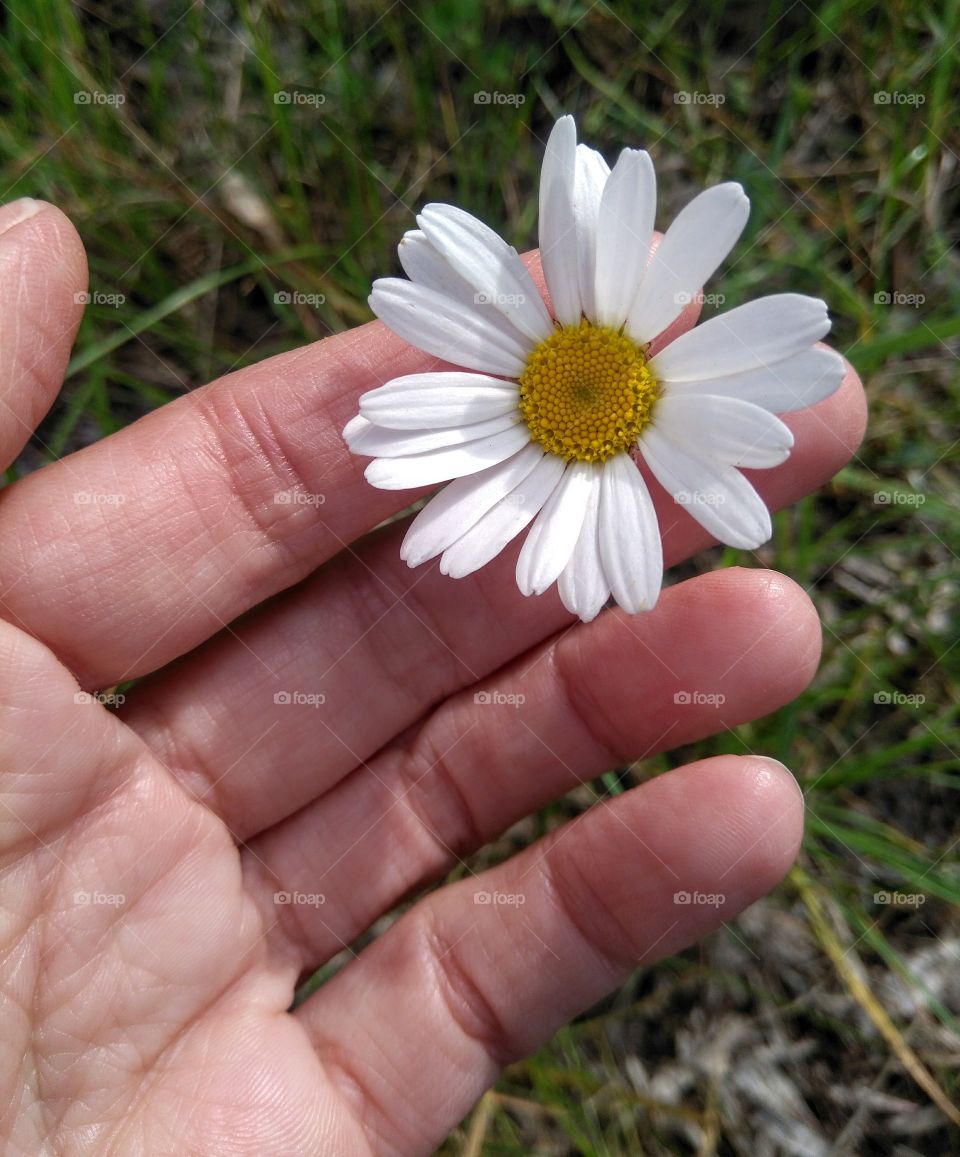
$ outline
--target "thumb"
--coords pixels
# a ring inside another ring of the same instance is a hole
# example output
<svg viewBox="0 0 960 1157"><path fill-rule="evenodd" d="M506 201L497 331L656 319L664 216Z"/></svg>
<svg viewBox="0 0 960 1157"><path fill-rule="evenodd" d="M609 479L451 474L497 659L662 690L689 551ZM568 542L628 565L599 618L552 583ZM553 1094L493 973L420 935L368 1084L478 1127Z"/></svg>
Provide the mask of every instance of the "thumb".
<svg viewBox="0 0 960 1157"><path fill-rule="evenodd" d="M22 449L58 394L83 310L84 292L87 282L86 260L82 242L70 221L56 207L27 197L0 207L0 300L5 304L0 312L0 469L5 469Z"/></svg>

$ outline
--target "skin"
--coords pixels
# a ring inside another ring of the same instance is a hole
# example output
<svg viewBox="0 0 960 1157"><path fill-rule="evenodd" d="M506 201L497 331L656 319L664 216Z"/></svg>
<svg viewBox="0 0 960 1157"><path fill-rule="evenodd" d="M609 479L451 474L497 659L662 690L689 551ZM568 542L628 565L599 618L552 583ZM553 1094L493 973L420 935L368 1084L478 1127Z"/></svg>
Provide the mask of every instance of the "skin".
<svg viewBox="0 0 960 1157"><path fill-rule="evenodd" d="M653 612L632 618L612 610L588 625L573 623L553 592L527 601L513 584L517 545L480 573L458 582L399 562L402 522L368 533L413 497L370 489L339 435L363 389L437 364L374 323L225 377L5 489L0 504L0 938L0 1132L11 1154L429 1154L509 1061L529 1053L638 966L694 942L774 886L795 856L802 827L802 796L787 769L759 755L719 757L679 768L592 810L492 870L429 893L295 1012L288 1011L297 981L358 937L378 916L535 808L615 764L696 739L772 711L799 693L815 673L821 644L817 617L806 595L786 577L761 570L722 570L668 588ZM54 206L16 223L19 207L0 208L0 451L11 462L57 394L81 312L87 270L79 236ZM788 419L798 442L788 464L751 475L772 508L815 490L854 452L864 429L863 394L852 370L836 396ZM668 563L687 557L709 541L687 514L657 492ZM146 675L117 712L82 694ZM296 487L324 501L278 504L273 495ZM723 894L716 904L676 903L681 891ZM524 697L524 702L475 703L476 690ZM313 694L315 703L275 703L277 692ZM680 690L714 698L677 705ZM277 903L276 893L301 893L300 903Z"/></svg>

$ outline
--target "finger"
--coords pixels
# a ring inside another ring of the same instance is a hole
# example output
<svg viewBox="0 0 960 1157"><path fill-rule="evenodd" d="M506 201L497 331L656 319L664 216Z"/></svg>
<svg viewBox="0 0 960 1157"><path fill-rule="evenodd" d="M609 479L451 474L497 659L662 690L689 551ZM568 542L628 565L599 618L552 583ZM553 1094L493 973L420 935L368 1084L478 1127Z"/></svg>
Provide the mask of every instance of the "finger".
<svg viewBox="0 0 960 1157"><path fill-rule="evenodd" d="M249 608L299 580L360 535L409 504L424 490L398 493L374 489L363 479L364 462L347 451L340 432L356 411L357 395L395 376L440 368L444 364L403 342L378 321L236 372L174 401L103 441L24 479L7 489L0 512L0 614L42 638L87 686L102 687L153 670L199 644ZM684 324L692 324L698 307L693 305Z"/></svg>
<svg viewBox="0 0 960 1157"><path fill-rule="evenodd" d="M11 487L0 511L0 612L41 636L87 685L101 686L151 671L190 649L258 602L294 583L362 533L411 501L418 492L378 492L364 481L361 461L347 451L339 432L354 412L357 394L399 374L434 369L441 364L408 346L378 322L239 372L183 397L106 440ZM51 512L69 509L70 519L51 517Z"/></svg>
<svg viewBox="0 0 960 1157"><path fill-rule="evenodd" d="M477 574L456 581L441 577L435 565L410 572L398 557L404 526L392 526L213 642L196 655L138 687L124 717L173 771L243 839L282 819L325 791L447 695L473 683L571 622L554 591L530 600L519 595L514 576L518 543ZM798 434L792 458L779 469L756 472L755 483L774 508L788 503L817 488L850 457L863 430L862 389L852 370L840 392L807 415L790 415ZM670 565L709 542L701 527L657 487L653 487Z"/></svg>
<svg viewBox="0 0 960 1157"><path fill-rule="evenodd" d="M721 570L668 589L654 611L638 620L618 611L557 637L444 704L414 733L389 746L332 791L248 844L250 874L262 880L261 899L277 920L272 935L301 953L303 967L313 969L347 944L404 895L442 875L461 859L552 799L610 769L765 715L794 698L814 677L820 652L820 628L816 612L802 590L785 577L766 571ZM321 920L296 906L272 908L276 890L325 896Z"/></svg>
<svg viewBox="0 0 960 1157"><path fill-rule="evenodd" d="M596 808L494 870L432 893L304 1004L296 1014L308 1032L329 1075L351 1096L381 1152L429 1153L507 1064L537 1049L557 1028L621 983L637 965L673 953L730 919L777 882L797 852L802 826L802 798L789 772L771 760L725 756L684 767Z"/></svg>
<svg viewBox="0 0 960 1157"><path fill-rule="evenodd" d="M79 237L68 219L57 208L27 197L0 207L0 298L5 303L0 313L0 469L6 469L22 449L59 392L76 332L82 316L87 274L85 253Z"/></svg>

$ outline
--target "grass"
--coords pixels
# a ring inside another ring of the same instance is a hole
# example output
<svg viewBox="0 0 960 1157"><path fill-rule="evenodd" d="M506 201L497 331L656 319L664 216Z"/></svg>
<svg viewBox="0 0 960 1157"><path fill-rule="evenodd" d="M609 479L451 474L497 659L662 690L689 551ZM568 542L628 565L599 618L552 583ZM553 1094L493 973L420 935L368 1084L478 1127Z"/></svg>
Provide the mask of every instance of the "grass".
<svg viewBox="0 0 960 1157"><path fill-rule="evenodd" d="M443 1148L448 1153L874 1153L895 1142L902 1152L960 1153L948 1116L957 1090L960 875L956 859L960 737L956 603L960 505L955 433L960 426L957 82L958 5L892 3L640 4L433 0L420 5L329 2L78 6L10 0L0 26L4 89L0 102L0 193L52 199L74 219L89 249L92 296L63 395L11 477L109 433L208 378L366 320L369 281L396 266L394 245L423 201L451 200L478 214L522 248L535 243L535 184L544 138L556 112L576 112L582 135L612 155L624 144L649 147L659 168L663 222L703 184L737 178L753 200L750 223L720 284L725 308L778 288L826 296L835 319L834 338L866 378L872 411L868 442L828 488L776 517L775 541L752 557L716 550L679 574L714 565L774 565L807 586L824 618L825 660L813 688L777 715L605 778L529 819L475 861L487 865L605 795L689 759L719 752L768 751L795 769L807 794L809 818L802 861L777 893L701 946L637 974L621 991L511 1070Z"/></svg>

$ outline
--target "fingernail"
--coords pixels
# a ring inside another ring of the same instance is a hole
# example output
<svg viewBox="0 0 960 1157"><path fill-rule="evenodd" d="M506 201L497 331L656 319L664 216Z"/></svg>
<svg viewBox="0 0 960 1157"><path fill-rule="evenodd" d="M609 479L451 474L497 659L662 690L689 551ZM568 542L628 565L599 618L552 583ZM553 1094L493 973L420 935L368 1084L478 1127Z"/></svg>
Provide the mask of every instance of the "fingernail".
<svg viewBox="0 0 960 1157"><path fill-rule="evenodd" d="M24 197L0 207L0 234L39 212L42 206L40 202L30 197Z"/></svg>
<svg viewBox="0 0 960 1157"><path fill-rule="evenodd" d="M755 755L750 757L754 763L762 763L768 765L771 769L775 769L783 773L795 787L802 800L804 798L802 788L792 770L780 761L772 757L764 755Z"/></svg>

